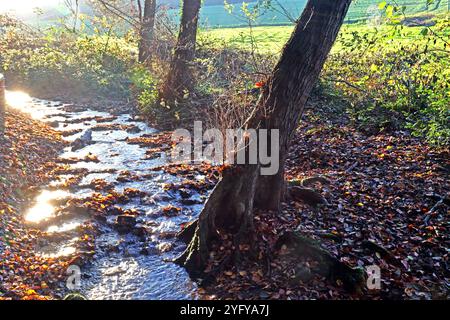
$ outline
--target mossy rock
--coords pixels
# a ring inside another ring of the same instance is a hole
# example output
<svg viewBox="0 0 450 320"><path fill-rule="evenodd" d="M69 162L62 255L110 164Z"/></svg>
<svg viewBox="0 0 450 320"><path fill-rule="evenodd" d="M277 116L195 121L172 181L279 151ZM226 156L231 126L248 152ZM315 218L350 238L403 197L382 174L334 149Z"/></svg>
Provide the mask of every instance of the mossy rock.
<svg viewBox="0 0 450 320"><path fill-rule="evenodd" d="M79 293L69 293L71 294L67 294L63 299L64 300L89 300L86 297Z"/></svg>

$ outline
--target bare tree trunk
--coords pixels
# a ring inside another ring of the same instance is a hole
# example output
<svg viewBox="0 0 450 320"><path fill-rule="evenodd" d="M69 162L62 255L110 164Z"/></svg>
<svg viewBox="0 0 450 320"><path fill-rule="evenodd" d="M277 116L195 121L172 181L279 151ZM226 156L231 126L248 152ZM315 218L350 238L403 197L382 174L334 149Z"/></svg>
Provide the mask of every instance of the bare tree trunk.
<svg viewBox="0 0 450 320"><path fill-rule="evenodd" d="M314 1L310 0L303 12L290 39L285 46L282 55L264 89L263 96L263 105L273 110L270 117L266 117L263 124L266 129L280 129L280 170L277 175L260 177L255 198L257 207L273 210L278 209L281 201L286 194L286 187L284 181L284 169L290 141L297 126L311 91L319 76L326 59L342 24L351 1L334 1L330 0L322 1L318 0Z"/></svg>
<svg viewBox="0 0 450 320"><path fill-rule="evenodd" d="M259 176L260 165L248 165L236 166L227 170L207 201L195 225L195 233L185 252L177 261L192 274L203 271L208 259L212 241L224 232L232 236L236 248L239 248L238 244L253 234L253 210L254 204L266 209L277 209L285 192L284 173L284 166L290 142L311 91L318 78L324 63L334 43L352 0L309 0L267 83L255 113L248 122L248 128L267 129L278 129L280 137L280 168L277 175L265 177Z"/></svg>
<svg viewBox="0 0 450 320"><path fill-rule="evenodd" d="M154 30L156 10L156 0L145 0L143 14L140 29L139 55L139 62L143 63L149 59L151 55L151 48L154 35Z"/></svg>
<svg viewBox="0 0 450 320"><path fill-rule="evenodd" d="M199 15L201 4L201 0L183 0L182 14L178 38L170 68L167 78L161 91L161 97L166 100L172 100L183 96L185 92L191 91L194 83L190 66L195 56L196 41Z"/></svg>

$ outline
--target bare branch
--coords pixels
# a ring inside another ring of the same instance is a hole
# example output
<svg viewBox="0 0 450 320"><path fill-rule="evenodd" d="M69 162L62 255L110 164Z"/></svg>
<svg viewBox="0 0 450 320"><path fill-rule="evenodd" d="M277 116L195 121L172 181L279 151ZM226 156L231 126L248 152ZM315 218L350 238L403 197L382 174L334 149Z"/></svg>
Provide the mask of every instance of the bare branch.
<svg viewBox="0 0 450 320"><path fill-rule="evenodd" d="M121 19L122 19L127 22L135 28L139 28L140 23L136 19L125 12L121 9L109 3L105 0L97 0L98 2L102 4L104 8Z"/></svg>
<svg viewBox="0 0 450 320"><path fill-rule="evenodd" d="M136 0L137 2L138 7L139 19L142 23L143 20L142 5L140 0Z"/></svg>

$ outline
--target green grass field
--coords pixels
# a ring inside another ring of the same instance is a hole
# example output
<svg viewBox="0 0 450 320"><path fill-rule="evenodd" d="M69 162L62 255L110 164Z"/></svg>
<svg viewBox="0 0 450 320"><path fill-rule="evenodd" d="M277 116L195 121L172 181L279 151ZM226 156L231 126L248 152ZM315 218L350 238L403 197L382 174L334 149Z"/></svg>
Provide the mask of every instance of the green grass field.
<svg viewBox="0 0 450 320"><path fill-rule="evenodd" d="M231 15L222 5L206 5L201 8L201 24L206 27L214 28L246 26L248 22L243 13L240 4L233 4L234 8ZM256 20L255 24L264 25L288 25L292 23L286 15L282 13L281 7L285 8L286 10L293 19L297 19L306 4L306 0L273 0L272 4L275 10L262 10L262 15ZM352 23L364 21L379 16L378 4L383 0L355 0L352 4L346 19L346 22ZM450 8L450 0L435 0L434 4L427 5L427 0L395 0L397 6L404 6L406 9L405 13L408 15L428 12L429 13L448 12ZM256 4L255 0L246 1L250 8ZM174 15L179 13L178 9L173 10Z"/></svg>
<svg viewBox="0 0 450 320"><path fill-rule="evenodd" d="M201 31L200 36L200 41L213 42L240 49L251 49L253 43L259 53L268 53L275 54L279 52L288 39L293 29L293 26L258 26L250 29L249 27L229 28L211 29ZM404 26L400 27L396 27L389 25L374 26L369 24L358 23L358 24L344 24L341 30L341 37L351 37L354 32L372 35L377 33L381 35L385 35L385 41L398 44L424 41L424 37L421 34L423 27L408 27ZM438 32L448 39L450 35L450 30L441 30ZM439 21L443 21L446 16L440 15L436 20L438 24L431 29L439 28ZM336 43L334 50L339 49L340 43Z"/></svg>

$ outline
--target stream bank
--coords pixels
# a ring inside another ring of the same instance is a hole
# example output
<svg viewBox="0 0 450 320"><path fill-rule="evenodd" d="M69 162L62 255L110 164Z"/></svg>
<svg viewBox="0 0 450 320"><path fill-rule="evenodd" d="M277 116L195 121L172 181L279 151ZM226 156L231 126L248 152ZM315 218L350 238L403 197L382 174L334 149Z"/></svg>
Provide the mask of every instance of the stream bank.
<svg viewBox="0 0 450 320"><path fill-rule="evenodd" d="M35 235L34 254L44 260L59 261L64 268L76 266L81 268L80 286L77 290L90 299L198 299L197 286L182 268L169 261L183 250L183 246L175 241L175 235L182 225L192 220L198 215L212 183L209 176L192 172L192 186L187 188L182 186L187 175L179 176L176 169L166 166L162 150L169 145L169 134L161 133L126 113L114 114L92 110L83 106L30 98L24 94L9 92L10 106L26 113L36 120L44 122L59 132L67 144L56 160L57 166L52 169L52 180L38 190L35 197L22 212L25 223ZM68 276L59 272L54 287L54 297L59 298L70 292L66 285ZM86 135L90 136L90 140L79 144Z"/></svg>

